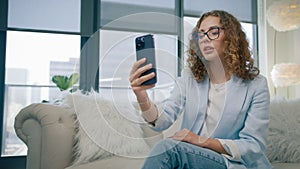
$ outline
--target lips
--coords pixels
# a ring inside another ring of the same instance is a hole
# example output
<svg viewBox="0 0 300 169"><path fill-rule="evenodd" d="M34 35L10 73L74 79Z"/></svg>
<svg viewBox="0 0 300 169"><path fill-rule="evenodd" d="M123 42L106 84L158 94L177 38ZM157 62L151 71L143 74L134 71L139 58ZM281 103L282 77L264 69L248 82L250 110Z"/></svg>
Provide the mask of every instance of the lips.
<svg viewBox="0 0 300 169"><path fill-rule="evenodd" d="M210 46L206 46L203 48L203 52L206 53L210 53L214 52L214 48Z"/></svg>

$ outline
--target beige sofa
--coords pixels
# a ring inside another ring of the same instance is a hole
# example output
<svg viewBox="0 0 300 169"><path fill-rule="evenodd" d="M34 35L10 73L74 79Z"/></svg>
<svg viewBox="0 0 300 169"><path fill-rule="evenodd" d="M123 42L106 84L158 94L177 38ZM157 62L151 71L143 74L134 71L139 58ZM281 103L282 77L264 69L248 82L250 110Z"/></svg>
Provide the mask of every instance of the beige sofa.
<svg viewBox="0 0 300 169"><path fill-rule="evenodd" d="M17 136L28 146L27 165L27 169L101 169L135 169L140 168L144 160L143 158L130 158L114 156L84 164L75 166L72 166L73 150L73 141L75 133L74 116L74 110L71 108L48 104L36 103L38 104L32 104L26 107L19 112L15 119L15 129ZM273 163L275 169L299 169L300 165L299 163ZM146 135L157 135L158 133L153 132L144 126L143 129ZM147 144L153 144L153 140L152 142ZM158 138L160 139L164 136Z"/></svg>
<svg viewBox="0 0 300 169"><path fill-rule="evenodd" d="M114 156L81 165L72 166L73 154L73 143L75 132L75 123L74 110L71 108L48 104L39 103L35 104L32 104L22 109L15 118L15 131L17 135L28 147L27 164L26 169L97 169L122 169L137 169L141 167L145 158L130 158L118 156ZM154 143L163 138L162 134L152 131L148 126L144 125L142 128L146 137L156 136L153 140L146 142L152 147Z"/></svg>

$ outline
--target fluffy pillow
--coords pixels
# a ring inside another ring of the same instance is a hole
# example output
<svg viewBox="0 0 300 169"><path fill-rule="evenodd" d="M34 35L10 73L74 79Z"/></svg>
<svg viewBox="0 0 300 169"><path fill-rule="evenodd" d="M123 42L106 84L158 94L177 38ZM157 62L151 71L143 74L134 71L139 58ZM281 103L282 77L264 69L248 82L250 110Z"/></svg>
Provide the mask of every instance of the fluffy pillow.
<svg viewBox="0 0 300 169"><path fill-rule="evenodd" d="M271 162L300 162L300 99L291 100L287 100L283 98L277 98L272 100L270 110L270 127L266 153L268 157Z"/></svg>
<svg viewBox="0 0 300 169"><path fill-rule="evenodd" d="M142 120L137 114L137 111L131 106L113 103L112 101L107 100L100 96L100 94L94 92L87 95L84 95L79 92L67 95L65 99L65 103L74 108L77 118L76 123L78 127L74 142L74 151L75 155L73 165L76 165L85 163L115 155L134 158L138 158L147 156L151 148L145 143L142 130L139 124Z"/></svg>

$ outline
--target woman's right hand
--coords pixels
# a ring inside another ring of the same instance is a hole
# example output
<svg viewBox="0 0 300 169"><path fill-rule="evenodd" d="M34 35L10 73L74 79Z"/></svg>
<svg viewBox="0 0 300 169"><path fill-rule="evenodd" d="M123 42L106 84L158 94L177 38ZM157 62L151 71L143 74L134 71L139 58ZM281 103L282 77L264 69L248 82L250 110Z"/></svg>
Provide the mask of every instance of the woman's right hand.
<svg viewBox="0 0 300 169"><path fill-rule="evenodd" d="M130 84L136 96L138 102L142 111L145 111L150 109L152 105L147 93L146 90L154 87L155 85L156 84L148 85L142 85L142 83L154 77L155 75L155 73L153 72L147 75L140 76L143 74L143 73L152 68L152 65L150 64L143 66L142 65L146 63L146 58L143 58L134 63L132 68L130 72L130 76L129 81L130 79Z"/></svg>
<svg viewBox="0 0 300 169"><path fill-rule="evenodd" d="M153 105L149 98L147 93L146 90L149 89L153 88L155 85L156 84L146 85L142 85L144 82L156 76L154 72L151 73L146 75L141 76L143 73L152 68L152 64L150 64L143 66L142 65L146 63L146 58L143 58L134 63L132 68L130 72L130 76L129 81L130 79L130 84L136 96L136 97L141 109L143 112L149 110ZM154 119L156 119L158 114L156 110L154 113L156 114L149 116L150 120L148 119L147 119L149 122L152 122L154 117Z"/></svg>
<svg viewBox="0 0 300 169"><path fill-rule="evenodd" d="M144 65L146 66L140 66L142 65L146 62L146 58L144 58L139 60L134 63L130 72L130 76L129 81L130 79L130 84L137 98L140 98L147 97L147 95L146 90L154 87L155 85L156 84L148 85L142 85L142 83L154 77L155 77L155 73L153 72L147 75L141 76L143 73L152 68L152 64Z"/></svg>

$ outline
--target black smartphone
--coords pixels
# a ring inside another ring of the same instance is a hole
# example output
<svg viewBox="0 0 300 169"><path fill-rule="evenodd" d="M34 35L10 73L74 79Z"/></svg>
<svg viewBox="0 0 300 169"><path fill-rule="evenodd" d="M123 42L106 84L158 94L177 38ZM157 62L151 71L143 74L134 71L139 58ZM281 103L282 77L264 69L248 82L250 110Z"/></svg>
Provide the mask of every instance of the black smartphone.
<svg viewBox="0 0 300 169"><path fill-rule="evenodd" d="M143 66L151 63L152 64L152 68L149 70L143 73L141 76L149 74L153 72L155 72L155 77L144 82L142 85L148 85L155 84L157 81L156 67L155 54L155 48L153 35L149 34L146 35L138 37L135 39L136 51L136 56L137 60L139 60L143 58L146 58L146 63L141 66Z"/></svg>

